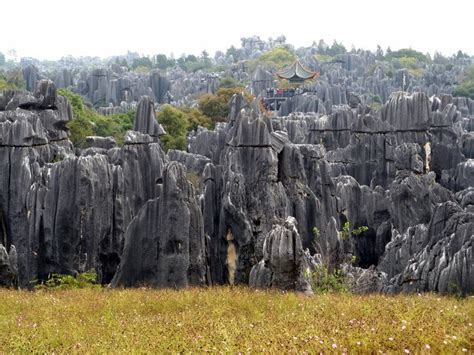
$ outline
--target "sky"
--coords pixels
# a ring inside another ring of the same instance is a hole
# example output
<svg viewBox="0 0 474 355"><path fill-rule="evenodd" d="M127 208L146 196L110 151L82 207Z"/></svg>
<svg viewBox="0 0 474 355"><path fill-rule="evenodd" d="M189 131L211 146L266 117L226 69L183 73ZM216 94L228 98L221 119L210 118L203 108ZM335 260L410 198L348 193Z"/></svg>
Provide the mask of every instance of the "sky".
<svg viewBox="0 0 474 355"><path fill-rule="evenodd" d="M21 56L55 60L67 55L105 57L123 54L128 50L146 55L162 53L179 57L182 53L198 54L205 50L211 54L218 50L224 51L232 45L240 48L240 38L255 35L265 39L285 34L287 42L298 47L311 45L314 40L324 39L329 45L335 40L342 43L349 49L353 47L374 50L379 43L385 50L389 45L392 49L411 48L432 54L436 51L449 55L461 50L474 56L474 0L312 0L231 0L162 0L0 0L0 52L8 53L12 48Z"/></svg>

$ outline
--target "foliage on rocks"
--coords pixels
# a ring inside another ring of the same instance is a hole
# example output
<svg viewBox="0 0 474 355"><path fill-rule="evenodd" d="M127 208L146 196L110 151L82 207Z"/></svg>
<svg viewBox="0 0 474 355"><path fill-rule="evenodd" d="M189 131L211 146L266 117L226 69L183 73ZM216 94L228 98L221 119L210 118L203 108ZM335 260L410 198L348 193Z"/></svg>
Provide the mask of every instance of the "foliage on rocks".
<svg viewBox="0 0 474 355"><path fill-rule="evenodd" d="M470 97L468 98L474 99L474 65L472 65L467 68L466 69L462 78L459 84L456 88L453 93L454 96L459 96Z"/></svg>
<svg viewBox="0 0 474 355"><path fill-rule="evenodd" d="M118 144L123 143L123 138L126 131L132 129L134 116L136 114L132 111L106 116L101 115L88 106L80 95L74 93L66 89L59 89L57 94L67 98L72 107L74 119L67 124L70 134L70 139L75 145L79 145L84 142L85 138L92 135L101 136L112 136Z"/></svg>
<svg viewBox="0 0 474 355"><path fill-rule="evenodd" d="M93 269L87 272L81 273L76 276L60 274L51 274L48 279L44 282L36 285L35 288L37 290L69 290L73 289L94 288L100 288L100 284L97 284L97 275Z"/></svg>
<svg viewBox="0 0 474 355"><path fill-rule="evenodd" d="M199 108L203 114L211 119L214 123L219 122L225 121L229 113L229 102L233 95L242 93L246 99L247 103L249 103L253 100L253 96L249 93L244 88L240 87L236 87L224 88L224 87L219 89L215 95L210 94L206 94L201 97L198 104Z"/></svg>

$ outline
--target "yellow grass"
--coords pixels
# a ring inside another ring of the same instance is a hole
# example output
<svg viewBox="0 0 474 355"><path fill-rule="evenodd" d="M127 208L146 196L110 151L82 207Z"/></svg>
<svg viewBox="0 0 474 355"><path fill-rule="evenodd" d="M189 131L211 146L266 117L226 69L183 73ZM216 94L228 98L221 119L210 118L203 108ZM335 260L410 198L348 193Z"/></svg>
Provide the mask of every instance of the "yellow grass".
<svg viewBox="0 0 474 355"><path fill-rule="evenodd" d="M0 353L21 352L91 353L200 352L286 353L290 352L361 353L382 351L400 353L407 351L416 353L471 353L474 349L474 298L459 300L436 295L388 296L379 295L363 296L332 294L309 297L292 293L254 291L243 288L193 289L181 291L139 289L129 290L86 289L82 290L29 292L0 290Z"/></svg>

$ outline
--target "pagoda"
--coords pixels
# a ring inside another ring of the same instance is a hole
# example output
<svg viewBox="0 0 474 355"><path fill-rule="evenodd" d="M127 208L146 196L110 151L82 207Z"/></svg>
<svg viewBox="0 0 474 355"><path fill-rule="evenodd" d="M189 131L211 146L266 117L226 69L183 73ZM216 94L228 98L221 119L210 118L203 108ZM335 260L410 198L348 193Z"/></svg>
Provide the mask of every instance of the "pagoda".
<svg viewBox="0 0 474 355"><path fill-rule="evenodd" d="M296 60L292 65L276 73L277 76L281 79L285 79L292 83L302 83L306 80L313 79L319 74L309 70L303 66L299 60Z"/></svg>

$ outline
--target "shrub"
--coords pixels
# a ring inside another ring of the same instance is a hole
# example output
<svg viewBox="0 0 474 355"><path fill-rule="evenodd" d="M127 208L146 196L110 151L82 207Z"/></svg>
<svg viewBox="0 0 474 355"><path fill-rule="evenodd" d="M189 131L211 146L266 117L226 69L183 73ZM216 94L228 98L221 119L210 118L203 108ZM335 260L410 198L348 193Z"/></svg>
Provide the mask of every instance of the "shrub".
<svg viewBox="0 0 474 355"><path fill-rule="evenodd" d="M188 119L185 113L177 108L170 105L164 105L159 113L158 112L157 118L159 123L162 124L167 134L160 138L164 146L165 150L173 149L186 150L187 146L186 141L186 137L188 130L189 124Z"/></svg>
<svg viewBox="0 0 474 355"><path fill-rule="evenodd" d="M226 77L222 79L219 84L219 88L231 88L240 87L244 87L244 85L238 81L231 77Z"/></svg>
<svg viewBox="0 0 474 355"><path fill-rule="evenodd" d="M21 69L15 68L17 69L12 69L5 72L0 72L0 90L12 90L25 89L26 85Z"/></svg>
<svg viewBox="0 0 474 355"><path fill-rule="evenodd" d="M198 106L203 114L211 119L213 123L226 121L227 117L229 114L229 103L231 99L234 94L243 94L248 104L253 100L253 96L241 87L232 87L230 88L220 88L215 95L209 94L204 95L199 99Z"/></svg>
<svg viewBox="0 0 474 355"><path fill-rule="evenodd" d="M328 62L334 59L334 57L326 54L318 54L320 53L316 54L315 53L314 57L317 61L322 62Z"/></svg>
<svg viewBox="0 0 474 355"><path fill-rule="evenodd" d="M83 98L79 95L72 92L66 89L59 89L58 94L67 98L72 107L74 119L67 124L70 134L70 139L74 145L79 145L84 142L86 137L91 135L104 136L110 136L114 138L119 145L123 143L124 135L126 131L132 129L135 113L134 111L106 116L101 115L86 105Z"/></svg>
<svg viewBox="0 0 474 355"><path fill-rule="evenodd" d="M472 99L474 99L474 65L471 65L465 69L463 76L460 82L456 88L453 93L454 96L461 96L468 97Z"/></svg>
<svg viewBox="0 0 474 355"><path fill-rule="evenodd" d="M284 67L289 65L296 60L295 54L289 49L285 47L278 47L266 52L259 57L256 62L253 66L262 65L271 69L280 69Z"/></svg>
<svg viewBox="0 0 474 355"><path fill-rule="evenodd" d="M188 122L188 131L196 130L200 126L209 129L214 129L214 124L210 118L197 108L193 108L183 107L184 108L179 108L182 112L186 114Z"/></svg>
<svg viewBox="0 0 474 355"><path fill-rule="evenodd" d="M48 279L43 283L36 285L35 288L37 290L65 290L72 289L95 288L100 288L101 286L97 284L97 275L93 269L87 272L81 273L76 276L60 274L51 274Z"/></svg>
<svg viewBox="0 0 474 355"><path fill-rule="evenodd" d="M310 275L313 290L315 293L340 292L348 292L348 287L346 282L342 273L339 269L334 269L331 273L325 265L319 265Z"/></svg>
<svg viewBox="0 0 474 355"><path fill-rule="evenodd" d="M225 120L229 112L228 106L228 102L223 98L216 95L208 94L204 94L199 100L198 104L200 109L203 114L211 118L213 122L219 122Z"/></svg>
<svg viewBox="0 0 474 355"><path fill-rule="evenodd" d="M411 57L420 62L428 63L430 60L426 55L410 48L411 49L401 49L397 51L391 51L387 50L385 57L387 59L400 58L407 57Z"/></svg>
<svg viewBox="0 0 474 355"><path fill-rule="evenodd" d="M313 227L312 232L315 238L319 238L320 236L320 232L319 228L315 227Z"/></svg>
<svg viewBox="0 0 474 355"><path fill-rule="evenodd" d="M144 68L151 69L153 66L153 64L149 57L139 57L141 58L136 58L133 60L132 67L133 69Z"/></svg>
<svg viewBox="0 0 474 355"><path fill-rule="evenodd" d="M420 62L414 57L408 57L404 56L399 58L399 63L401 67L407 69L409 73L415 76L420 76L422 75L424 71L422 67Z"/></svg>
<svg viewBox="0 0 474 355"><path fill-rule="evenodd" d="M364 232L368 231L369 228L366 226L360 226L356 228L353 229L351 233L350 228L350 222L348 221L344 223L343 228L340 232L341 234L341 238L342 240L346 240L350 235L354 235L355 236L359 235Z"/></svg>
<svg viewBox="0 0 474 355"><path fill-rule="evenodd" d="M163 125L167 134L160 138L166 150L173 149L186 150L187 146L187 133L198 128L199 126L210 129L214 127L213 121L197 108L181 107L176 107L169 105L164 105L161 110L157 115L158 122Z"/></svg>

